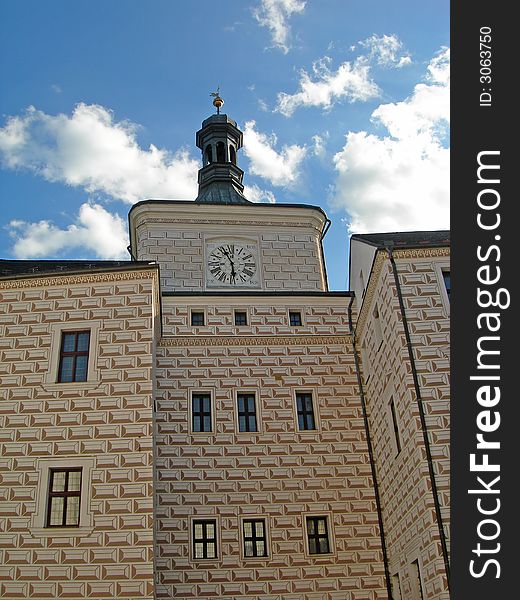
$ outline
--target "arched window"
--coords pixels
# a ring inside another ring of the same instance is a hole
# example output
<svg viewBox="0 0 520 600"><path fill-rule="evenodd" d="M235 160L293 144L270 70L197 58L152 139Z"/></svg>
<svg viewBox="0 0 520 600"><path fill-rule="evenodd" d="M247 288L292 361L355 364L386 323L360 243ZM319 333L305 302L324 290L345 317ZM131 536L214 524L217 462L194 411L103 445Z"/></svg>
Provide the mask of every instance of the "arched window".
<svg viewBox="0 0 520 600"><path fill-rule="evenodd" d="M226 162L225 153L225 147L223 142L218 142L216 146L216 150L217 160L218 163L222 163Z"/></svg>
<svg viewBox="0 0 520 600"><path fill-rule="evenodd" d="M236 153L235 149L233 145L231 145L229 146L230 156L230 162L236 165Z"/></svg>
<svg viewBox="0 0 520 600"><path fill-rule="evenodd" d="M205 150L206 164L212 163L213 161L213 155L212 146L209 144L208 143Z"/></svg>

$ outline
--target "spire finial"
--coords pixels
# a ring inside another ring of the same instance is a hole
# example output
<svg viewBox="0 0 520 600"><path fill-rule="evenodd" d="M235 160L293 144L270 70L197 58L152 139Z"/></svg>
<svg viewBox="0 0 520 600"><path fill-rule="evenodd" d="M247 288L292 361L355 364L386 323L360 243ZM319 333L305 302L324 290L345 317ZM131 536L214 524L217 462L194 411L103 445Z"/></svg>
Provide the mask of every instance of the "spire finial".
<svg viewBox="0 0 520 600"><path fill-rule="evenodd" d="M212 92L211 91L210 96L214 97L213 104L217 109L217 114L220 114L220 109L223 104L224 104L224 100L220 97L220 86L218 86L216 92Z"/></svg>

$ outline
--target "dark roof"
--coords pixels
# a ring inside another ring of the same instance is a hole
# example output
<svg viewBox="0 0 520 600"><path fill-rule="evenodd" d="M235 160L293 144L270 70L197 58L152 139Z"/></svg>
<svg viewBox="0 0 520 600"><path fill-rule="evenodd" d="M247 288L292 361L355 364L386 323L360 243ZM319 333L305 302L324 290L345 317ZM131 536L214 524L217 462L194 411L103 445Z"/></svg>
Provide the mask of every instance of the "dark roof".
<svg viewBox="0 0 520 600"><path fill-rule="evenodd" d="M396 248L440 247L450 245L450 230L439 230L437 231L390 232L386 233L353 234L350 240L358 240L380 248L385 248L389 247Z"/></svg>
<svg viewBox="0 0 520 600"><path fill-rule="evenodd" d="M67 272L76 272L96 270L117 269L147 265L151 263L147 262L98 260L20 260L0 259L0 277L11 277L21 275L36 275L53 274Z"/></svg>

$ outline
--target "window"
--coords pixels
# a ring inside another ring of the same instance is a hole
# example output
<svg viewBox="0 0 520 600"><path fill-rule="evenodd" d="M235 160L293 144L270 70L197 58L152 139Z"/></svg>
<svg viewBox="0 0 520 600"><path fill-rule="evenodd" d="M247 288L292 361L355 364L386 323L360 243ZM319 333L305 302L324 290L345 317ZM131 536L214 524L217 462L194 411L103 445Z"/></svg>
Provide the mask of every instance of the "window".
<svg viewBox="0 0 520 600"><path fill-rule="evenodd" d="M75 527L79 526L81 486L81 478L82 472L81 468L74 468L72 469L52 469L50 473L48 500L47 527Z"/></svg>
<svg viewBox="0 0 520 600"><path fill-rule="evenodd" d="M316 429L313 406L312 393L296 393L296 401L298 421L298 426L299 430L312 430Z"/></svg>
<svg viewBox="0 0 520 600"><path fill-rule="evenodd" d="M215 520L193 520L193 555L194 559L212 559L217 558L216 522Z"/></svg>
<svg viewBox="0 0 520 600"><path fill-rule="evenodd" d="M244 552L244 557L263 557L267 556L266 530L265 525L265 521L262 519L243 520L243 530Z"/></svg>
<svg viewBox="0 0 520 600"><path fill-rule="evenodd" d="M234 316L235 327L236 326L246 326L247 324L247 312L243 311L235 311Z"/></svg>
<svg viewBox="0 0 520 600"><path fill-rule="evenodd" d="M209 393L194 393L192 396L192 432L212 432L211 411L211 397Z"/></svg>
<svg viewBox="0 0 520 600"><path fill-rule="evenodd" d="M240 432L257 432L257 427L256 410L255 395L252 393L239 393L237 396L238 420L238 427Z"/></svg>
<svg viewBox="0 0 520 600"><path fill-rule="evenodd" d="M230 162L236 165L236 152L234 146L230 145L229 147L230 157Z"/></svg>
<svg viewBox="0 0 520 600"><path fill-rule="evenodd" d="M377 305L375 307L373 313L374 338L376 350L379 350L382 344L383 338L380 317Z"/></svg>
<svg viewBox="0 0 520 600"><path fill-rule="evenodd" d="M424 596L418 560L414 560L411 564L412 590L413 592L413 600L424 600Z"/></svg>
<svg viewBox="0 0 520 600"><path fill-rule="evenodd" d="M306 520L309 554L325 554L330 552L326 517L307 517Z"/></svg>
<svg viewBox="0 0 520 600"><path fill-rule="evenodd" d="M448 299L449 301L450 299L451 283L451 274L449 270L442 270L442 274Z"/></svg>
<svg viewBox="0 0 520 600"><path fill-rule="evenodd" d="M221 163L222 163L226 162L225 151L225 146L223 142L218 142L216 145L216 162Z"/></svg>
<svg viewBox="0 0 520 600"><path fill-rule="evenodd" d="M291 326L302 326L302 321L301 312L294 311L290 311L289 314L289 321Z"/></svg>
<svg viewBox="0 0 520 600"><path fill-rule="evenodd" d="M401 600L402 597L400 581L400 578L398 573L397 573L391 576L391 586L392 598L395 600Z"/></svg>
<svg viewBox="0 0 520 600"><path fill-rule="evenodd" d="M58 374L58 383L83 382L87 380L87 372L89 355L90 331L68 331L62 333Z"/></svg>
<svg viewBox="0 0 520 600"><path fill-rule="evenodd" d="M191 325L194 326L204 326L205 322L205 316L203 311L192 311L191 314Z"/></svg>
<svg viewBox="0 0 520 600"><path fill-rule="evenodd" d="M398 423L396 413L395 405L392 397L390 400L390 410L392 421L396 446L397 454L401 453L401 444Z"/></svg>
<svg viewBox="0 0 520 600"><path fill-rule="evenodd" d="M206 147L205 151L206 159L206 163L208 164L213 162L213 157L212 146L208 144Z"/></svg>

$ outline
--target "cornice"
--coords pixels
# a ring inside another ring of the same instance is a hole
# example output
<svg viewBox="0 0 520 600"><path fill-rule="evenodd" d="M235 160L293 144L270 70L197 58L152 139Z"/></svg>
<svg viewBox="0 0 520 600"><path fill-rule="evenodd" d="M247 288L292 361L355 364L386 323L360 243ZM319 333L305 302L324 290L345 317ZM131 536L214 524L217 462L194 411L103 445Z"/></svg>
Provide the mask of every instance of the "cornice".
<svg viewBox="0 0 520 600"><path fill-rule="evenodd" d="M170 223L189 225L212 225L239 226L276 227L283 225L285 227L309 227L321 233L321 228L310 221L290 221L282 217L280 220L270 220L229 219L189 218L177 218L147 217L144 215L135 219L135 227L137 229L146 224L157 223L161 224Z"/></svg>
<svg viewBox="0 0 520 600"><path fill-rule="evenodd" d="M352 340L350 335L324 336L317 335L271 336L216 336L186 336L164 337L159 341L158 346L166 348L171 347L200 346L300 346L332 345L342 345L346 346L347 350L352 350Z"/></svg>
<svg viewBox="0 0 520 600"><path fill-rule="evenodd" d="M382 268L384 263L388 258L388 254L387 250L379 249L377 251L369 281L355 328L357 336L361 334L365 325L370 311ZM427 248L421 248L399 249L392 252L394 259L414 259L442 257L450 256L450 247L429 247Z"/></svg>
<svg viewBox="0 0 520 600"><path fill-rule="evenodd" d="M418 258L439 257L450 256L450 247L441 247L435 248L429 247L431 248L421 248L405 249L393 250L392 254L396 259L401 258Z"/></svg>
<svg viewBox="0 0 520 600"><path fill-rule="evenodd" d="M152 278L158 285L158 270L156 266L151 266L148 270L141 269L137 271L118 271L94 273L85 273L54 275L50 276L38 275L26 275L13 279L0 280L0 289L18 289L40 287L68 286L78 284L107 283L125 281L133 281L145 278Z"/></svg>

